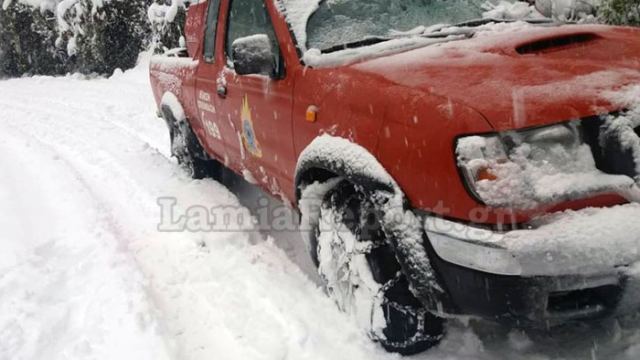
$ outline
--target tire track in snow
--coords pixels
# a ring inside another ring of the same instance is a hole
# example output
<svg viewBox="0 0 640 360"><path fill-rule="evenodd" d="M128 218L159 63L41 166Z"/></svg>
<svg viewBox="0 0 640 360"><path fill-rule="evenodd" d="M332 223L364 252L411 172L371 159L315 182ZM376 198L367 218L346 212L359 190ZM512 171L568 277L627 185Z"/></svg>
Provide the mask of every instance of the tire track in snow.
<svg viewBox="0 0 640 360"><path fill-rule="evenodd" d="M130 142L138 142L114 127L104 128L101 141L92 142L86 138L92 135L95 118L80 115L68 107L61 111L28 101L14 98L3 106L11 116L0 123L16 127L63 152L97 193L108 200L122 227L129 233L130 247L151 284L154 300L163 313L168 328L166 336L176 343L176 359L212 358L267 358L280 357L290 353L295 357L339 358L340 353L351 358L370 357L374 348L361 336L346 330L350 345L337 350L325 345L344 342L338 334L332 334L330 325L342 317L316 287L309 283L272 243L253 244L257 241L253 234L159 234L154 229L158 218L154 195L176 195L190 203L229 203L237 205L237 200L223 188L212 182L193 182L184 178L173 164L147 148L131 150ZM305 317L319 310L327 316L307 323ZM316 326L321 326L327 334L306 335ZM295 294L299 297L312 297L314 301L290 301ZM116 194L117 189L127 191L125 196ZM279 287L284 288L275 295L269 294ZM274 282L271 277L280 277L280 285ZM114 179L105 183L105 173ZM311 344L304 344L304 338L310 339ZM256 279L261 279L261 285L255 285ZM200 243L208 244L205 249Z"/></svg>
<svg viewBox="0 0 640 360"><path fill-rule="evenodd" d="M48 358L54 354L72 359L113 357L124 350L143 359L165 359L163 339L154 335L154 322L142 283L143 279L130 255L118 251L114 239L108 231L110 224L101 219L98 203L75 170L59 153L31 137L5 126L0 136L0 162L4 169L20 169L20 191L13 194L14 201L23 204L16 215L6 211L3 215L34 220L25 231L4 233L5 242L22 245L14 254L20 260L2 268L0 282L0 359L29 359ZM43 174L55 177L62 183L41 182ZM23 151L21 144L29 144L27 151ZM103 317L113 310L113 316ZM49 164L43 163L41 159L50 160ZM121 349L112 351L115 344ZM67 212L74 213L74 217L67 216ZM7 182L3 181L0 186L6 186Z"/></svg>

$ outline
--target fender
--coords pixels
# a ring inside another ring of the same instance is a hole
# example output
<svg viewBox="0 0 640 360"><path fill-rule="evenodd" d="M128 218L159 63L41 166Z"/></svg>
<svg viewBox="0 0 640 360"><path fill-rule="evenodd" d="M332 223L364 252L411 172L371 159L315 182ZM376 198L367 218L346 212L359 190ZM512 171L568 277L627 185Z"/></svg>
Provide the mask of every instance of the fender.
<svg viewBox="0 0 640 360"><path fill-rule="evenodd" d="M371 189L396 193L400 188L391 176L370 152L363 147L344 138L324 134L314 139L301 153L298 159L294 184L297 200L300 200L301 188L316 181L323 182L333 177L341 177L358 184L364 185Z"/></svg>
<svg viewBox="0 0 640 360"><path fill-rule="evenodd" d="M169 130L172 149L174 140L175 142L176 130L181 126L186 126L191 134L187 141L193 145L190 145L194 152L193 155L202 160L211 160L211 158L204 148L201 141L193 131L182 106L177 96L170 92L165 92L160 103L160 111L164 119Z"/></svg>
<svg viewBox="0 0 640 360"><path fill-rule="evenodd" d="M321 205L327 192L339 183L340 179L346 179L355 184L362 184L368 189L381 190L391 194L399 188L393 179L373 155L363 147L344 138L325 134L315 138L301 153L297 163L294 182L296 199L300 214L300 228L303 239L312 256L313 261L318 265L318 260L315 256L313 250L317 245L316 235L314 230L319 223Z"/></svg>
<svg viewBox="0 0 640 360"><path fill-rule="evenodd" d="M165 92L161 100L160 105L159 114L164 120L167 127L168 128L172 146L173 148L173 143L175 135L175 130L179 122L186 121L186 116L183 108L178 99L176 95L170 92Z"/></svg>
<svg viewBox="0 0 640 360"><path fill-rule="evenodd" d="M165 116L165 120L168 121L166 118L168 112L170 112L173 117L176 121L185 121L186 119L185 111L176 95L170 92L165 92L161 100L160 105L161 111Z"/></svg>
<svg viewBox="0 0 640 360"><path fill-rule="evenodd" d="M313 229L319 222L319 210L317 206L328 190L338 182L333 179L342 178L363 186L376 198L380 200L380 209L384 214L381 220L382 226L396 252L396 256L410 283L412 292L433 312L441 312L444 304L450 303L431 264L426 245L427 239L423 229L422 219L410 210L404 194L393 178L371 153L361 146L346 139L325 134L314 139L302 152L297 163L295 184L297 197L302 215L301 224L302 229ZM313 231L302 231L308 246L313 246L316 242ZM315 209L311 202L315 202Z"/></svg>

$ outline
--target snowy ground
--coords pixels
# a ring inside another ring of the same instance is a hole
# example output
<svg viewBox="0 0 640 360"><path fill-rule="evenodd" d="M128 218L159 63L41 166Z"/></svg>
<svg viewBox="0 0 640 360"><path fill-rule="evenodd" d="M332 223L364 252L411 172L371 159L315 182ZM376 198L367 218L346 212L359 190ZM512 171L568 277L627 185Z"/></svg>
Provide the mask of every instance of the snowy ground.
<svg viewBox="0 0 640 360"><path fill-rule="evenodd" d="M176 197L179 206L240 206L245 213L252 210L262 193L236 180L229 182L233 191L214 181L190 181L168 156L168 140L164 124L155 117L155 107L149 89L145 64L134 70L108 79L58 78L40 77L0 81L0 312L0 360L37 359L245 359L398 359L367 341L324 295L295 233L236 232L170 233L157 231L160 214L157 198ZM439 347L415 359L640 359L640 316L615 321L576 325L548 332L524 333L483 323L450 324L446 340Z"/></svg>

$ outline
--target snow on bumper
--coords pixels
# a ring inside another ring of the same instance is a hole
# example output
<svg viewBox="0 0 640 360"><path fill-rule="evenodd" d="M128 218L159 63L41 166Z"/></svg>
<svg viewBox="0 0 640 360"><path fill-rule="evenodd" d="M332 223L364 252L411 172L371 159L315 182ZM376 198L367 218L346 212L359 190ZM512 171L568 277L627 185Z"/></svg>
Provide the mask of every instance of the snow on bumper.
<svg viewBox="0 0 640 360"><path fill-rule="evenodd" d="M425 220L425 229L435 251L441 258L454 264L489 273L503 275L536 276L589 275L615 273L640 261L640 204L633 203L609 208L592 208L549 215L532 222L531 229L499 233L428 216Z"/></svg>
<svg viewBox="0 0 640 360"><path fill-rule="evenodd" d="M531 229L499 233L431 217L425 217L425 230L436 255L434 265L443 274L445 284L456 308L452 313L466 314L508 320L516 320L522 324L550 326L568 321L628 313L640 309L640 221L640 204L633 203L609 208L592 208L549 215L531 224ZM470 300L469 294L479 294Z"/></svg>

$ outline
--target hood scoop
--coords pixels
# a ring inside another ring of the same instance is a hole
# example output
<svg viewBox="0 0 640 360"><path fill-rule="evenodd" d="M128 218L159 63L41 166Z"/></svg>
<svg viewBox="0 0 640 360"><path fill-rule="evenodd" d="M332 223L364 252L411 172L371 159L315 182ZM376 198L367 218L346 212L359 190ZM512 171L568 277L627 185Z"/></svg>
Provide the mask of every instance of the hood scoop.
<svg viewBox="0 0 640 360"><path fill-rule="evenodd" d="M600 38L598 35L591 33L577 33L575 34L564 35L541 39L520 45L521 46L516 47L516 52L522 55L533 54L546 53L563 50L569 48L584 46L588 43Z"/></svg>

